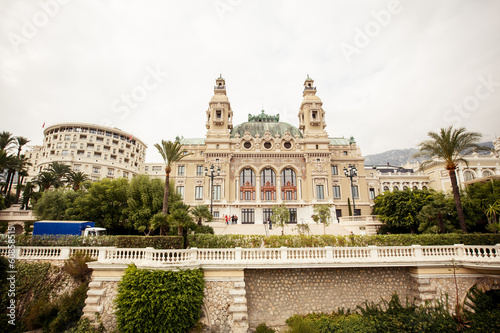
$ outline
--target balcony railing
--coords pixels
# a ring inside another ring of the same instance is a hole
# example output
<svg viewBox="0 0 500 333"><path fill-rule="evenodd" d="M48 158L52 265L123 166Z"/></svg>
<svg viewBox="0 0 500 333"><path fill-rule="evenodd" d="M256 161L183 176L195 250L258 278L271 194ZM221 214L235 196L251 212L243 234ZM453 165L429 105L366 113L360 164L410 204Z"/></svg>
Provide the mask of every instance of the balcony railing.
<svg viewBox="0 0 500 333"><path fill-rule="evenodd" d="M156 267L210 267L233 266L252 268L253 267L285 266L289 265L305 267L330 267L353 266L361 267L380 266L443 266L450 265L453 259L457 264L500 267L500 244L493 246L477 246L457 244L442 246L390 246L298 248L242 248L220 249L200 249L196 248L181 250L158 250L151 248L78 247L15 247L14 254L16 259L64 260L76 252L80 251L90 256L100 264L127 264L134 263L139 266ZM0 246L0 256L9 256L9 248Z"/></svg>

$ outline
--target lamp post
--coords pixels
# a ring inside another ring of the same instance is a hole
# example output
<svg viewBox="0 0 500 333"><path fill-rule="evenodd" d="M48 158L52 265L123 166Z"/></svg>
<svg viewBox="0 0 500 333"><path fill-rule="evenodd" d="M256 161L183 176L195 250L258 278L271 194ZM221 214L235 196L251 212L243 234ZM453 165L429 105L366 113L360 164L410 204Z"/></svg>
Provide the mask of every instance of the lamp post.
<svg viewBox="0 0 500 333"><path fill-rule="evenodd" d="M356 177L357 175L357 170L355 166L353 165L349 165L347 169L345 166L343 170L346 177L350 178L351 190L351 194L353 202L353 208L354 216L356 215L355 200L353 190L353 177Z"/></svg>
<svg viewBox="0 0 500 333"><path fill-rule="evenodd" d="M213 190L214 184L213 180L215 171L217 173L217 176L220 175L220 169L218 166L216 170L215 170L215 166L212 164L208 170L206 166L205 169L205 176L210 176L210 197L211 199L210 212L213 217Z"/></svg>

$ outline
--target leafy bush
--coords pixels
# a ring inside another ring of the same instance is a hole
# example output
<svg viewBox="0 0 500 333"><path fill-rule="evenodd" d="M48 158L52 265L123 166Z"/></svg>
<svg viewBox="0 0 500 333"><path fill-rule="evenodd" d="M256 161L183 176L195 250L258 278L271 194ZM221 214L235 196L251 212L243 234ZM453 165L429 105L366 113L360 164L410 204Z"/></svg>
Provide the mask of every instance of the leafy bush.
<svg viewBox="0 0 500 333"><path fill-rule="evenodd" d="M96 329L90 322L88 318L82 318L77 322L76 326L65 331L65 333L103 333L105 332L103 324L99 320L99 325Z"/></svg>
<svg viewBox="0 0 500 333"><path fill-rule="evenodd" d="M141 248L152 247L156 249L183 249L183 238L179 236L116 236L115 246L119 248Z"/></svg>
<svg viewBox="0 0 500 333"><path fill-rule="evenodd" d="M293 316L286 321L290 328L289 332L343 333L352 332L367 333L390 332L457 332L457 326L453 316L449 313L448 308L442 303L438 302L436 306L431 306L427 304L418 307L408 302L403 306L395 293L389 301L383 301L379 304L367 303L362 307L358 307L359 313L347 314L342 311L340 313L324 314L311 314L304 316Z"/></svg>
<svg viewBox="0 0 500 333"><path fill-rule="evenodd" d="M101 247L112 246L124 248L139 248L152 247L158 249L182 249L182 237L176 236L105 236L87 237L72 235L23 235L15 235L17 246L62 246L85 247ZM0 246L7 246L7 237L0 239Z"/></svg>
<svg viewBox="0 0 500 333"><path fill-rule="evenodd" d="M197 323L200 317L204 293L204 275L201 269L191 270L171 271L139 269L133 264L126 269L125 274L119 283L118 294L115 300L117 307L116 315L119 331L123 333L134 332L160 332L175 333L184 332Z"/></svg>
<svg viewBox="0 0 500 333"><path fill-rule="evenodd" d="M500 290L494 290L486 292L481 291L475 284L469 291L466 297L465 305L466 305L471 309L464 311L465 316L469 326L468 332L500 332Z"/></svg>
<svg viewBox="0 0 500 333"><path fill-rule="evenodd" d="M67 260L66 260L62 269L66 273L72 277L77 281L82 282L88 281L92 273L92 269L89 268L86 263L92 260L89 256L85 255L81 252L76 252Z"/></svg>
<svg viewBox="0 0 500 333"><path fill-rule="evenodd" d="M359 236L325 235L303 236L290 235L276 236L250 235L223 235L193 234L188 236L189 246L199 248L232 248L236 247L251 248L257 248L263 246L267 248L277 248L283 246L295 248L300 247L322 247L326 246L341 247L360 247L373 245L380 246L400 246L423 245L452 245L456 244L475 245L495 245L500 243L500 234L441 234L437 235L429 234L416 235L406 234L382 235Z"/></svg>
<svg viewBox="0 0 500 333"><path fill-rule="evenodd" d="M275 331L275 330L269 327L264 323L260 323L256 328L255 333L274 333Z"/></svg>

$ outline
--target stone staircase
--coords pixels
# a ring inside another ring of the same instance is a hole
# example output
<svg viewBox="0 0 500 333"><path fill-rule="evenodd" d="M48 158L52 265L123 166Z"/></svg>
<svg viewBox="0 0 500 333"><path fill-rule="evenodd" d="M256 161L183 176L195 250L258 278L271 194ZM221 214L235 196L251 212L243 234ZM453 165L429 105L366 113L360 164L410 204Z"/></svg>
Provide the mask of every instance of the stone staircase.
<svg viewBox="0 0 500 333"><path fill-rule="evenodd" d="M246 297L245 282L243 281L234 282L234 289L229 290L229 294L232 298L232 305L228 308L229 312L232 316L233 320L233 333L246 333L248 330L248 314Z"/></svg>
<svg viewBox="0 0 500 333"><path fill-rule="evenodd" d="M103 312L102 299L105 295L106 290L102 288L102 282L98 281L93 281L89 283L89 289L87 292L87 297L85 301L85 306L83 309L83 317L88 318L90 321L95 323L98 315L102 315Z"/></svg>
<svg viewBox="0 0 500 333"><path fill-rule="evenodd" d="M416 301L417 305L424 303L427 301L432 301L436 299L436 288L431 286L430 279L428 278L420 278L415 282L417 282L417 286L418 294L416 298Z"/></svg>

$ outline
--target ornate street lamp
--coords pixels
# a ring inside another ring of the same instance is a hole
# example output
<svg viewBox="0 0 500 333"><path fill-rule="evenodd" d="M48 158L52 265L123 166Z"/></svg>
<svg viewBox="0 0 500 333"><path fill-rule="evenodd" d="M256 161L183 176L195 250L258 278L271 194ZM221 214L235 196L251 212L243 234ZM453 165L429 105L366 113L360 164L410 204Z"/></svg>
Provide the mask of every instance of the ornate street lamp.
<svg viewBox="0 0 500 333"><path fill-rule="evenodd" d="M216 173L216 177L220 175L220 169L221 168L217 167L216 171L214 166L212 163L209 170L205 167L205 176L210 176L210 186L211 192L210 196L211 200L210 210L212 217L213 215L213 195L214 183L213 181L214 177L214 173Z"/></svg>
<svg viewBox="0 0 500 333"><path fill-rule="evenodd" d="M353 177L356 177L357 175L357 170L355 166L353 165L349 165L347 169L345 166L343 170L346 177L350 178L351 189L351 193L353 204L353 208L354 216L356 216L355 200L353 190Z"/></svg>

